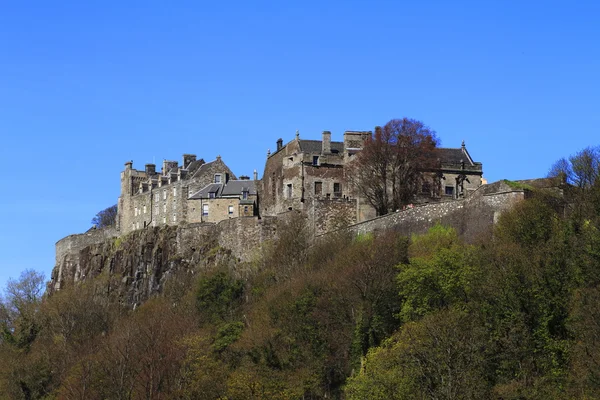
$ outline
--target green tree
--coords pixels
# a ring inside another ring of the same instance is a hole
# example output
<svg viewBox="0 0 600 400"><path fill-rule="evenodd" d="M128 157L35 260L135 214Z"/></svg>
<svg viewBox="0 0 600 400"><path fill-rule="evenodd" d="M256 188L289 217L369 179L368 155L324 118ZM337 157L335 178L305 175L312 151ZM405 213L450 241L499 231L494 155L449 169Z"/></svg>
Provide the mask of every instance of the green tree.
<svg viewBox="0 0 600 400"><path fill-rule="evenodd" d="M484 331L474 316L456 309L450 309L430 314L419 321L406 324L391 338L380 347L371 349L365 359L360 373L349 379L345 391L348 399L398 400L405 399L481 399L490 397L490 386L485 375L485 338Z"/></svg>

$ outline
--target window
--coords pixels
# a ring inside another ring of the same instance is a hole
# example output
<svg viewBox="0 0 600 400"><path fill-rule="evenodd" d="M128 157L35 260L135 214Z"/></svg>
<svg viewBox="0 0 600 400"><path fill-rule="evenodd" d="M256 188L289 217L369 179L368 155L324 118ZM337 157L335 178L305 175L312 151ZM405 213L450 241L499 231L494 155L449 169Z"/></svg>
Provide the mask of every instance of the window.
<svg viewBox="0 0 600 400"><path fill-rule="evenodd" d="M166 223L166 216L163 216L163 223L167 224Z"/></svg>
<svg viewBox="0 0 600 400"><path fill-rule="evenodd" d="M315 182L314 185L314 194L317 195L321 195L322 193L322 182Z"/></svg>
<svg viewBox="0 0 600 400"><path fill-rule="evenodd" d="M159 200L159 193L155 193L154 196L154 200L157 201Z"/></svg>
<svg viewBox="0 0 600 400"><path fill-rule="evenodd" d="M146 205L144 205L143 208L143 213L146 214L147 210Z"/></svg>
<svg viewBox="0 0 600 400"><path fill-rule="evenodd" d="M156 211L155 212L158 216L160 213L160 207L157 205L155 208Z"/></svg>
<svg viewBox="0 0 600 400"><path fill-rule="evenodd" d="M341 183L337 182L334 182L333 187L334 197L340 197L342 196L342 192Z"/></svg>
<svg viewBox="0 0 600 400"><path fill-rule="evenodd" d="M166 213L167 211L167 205L166 204L167 203L163 204L163 212Z"/></svg>
<svg viewBox="0 0 600 400"><path fill-rule="evenodd" d="M233 205L229 205L228 208L228 215L233 215L234 211L234 207Z"/></svg>
<svg viewBox="0 0 600 400"><path fill-rule="evenodd" d="M243 200L247 200L248 198L248 192L247 190L243 190L242 193L242 198Z"/></svg>
<svg viewBox="0 0 600 400"><path fill-rule="evenodd" d="M209 207L208 204L204 204L202 208L202 215L204 216L208 216L209 214L208 215L209 211Z"/></svg>
<svg viewBox="0 0 600 400"><path fill-rule="evenodd" d="M247 213L248 213L248 206L244 206L244 212Z"/></svg>
<svg viewBox="0 0 600 400"><path fill-rule="evenodd" d="M177 218L176 217L176 213L173 213L173 222L176 222Z"/></svg>
<svg viewBox="0 0 600 400"><path fill-rule="evenodd" d="M210 192L209 195L209 199L214 199L216 196L215 192Z"/></svg>
<svg viewBox="0 0 600 400"><path fill-rule="evenodd" d="M315 166L319 165L319 156L313 156L313 160L312 164Z"/></svg>
<svg viewBox="0 0 600 400"><path fill-rule="evenodd" d="M445 189L445 194L449 196L453 196L454 194L454 187L452 186L446 186Z"/></svg>
<svg viewBox="0 0 600 400"><path fill-rule="evenodd" d="M293 189L292 184L287 184L287 192L286 194L288 199L291 199L293 194Z"/></svg>
<svg viewBox="0 0 600 400"><path fill-rule="evenodd" d="M134 212L134 216L137 216L138 214L138 209L139 208L135 207Z"/></svg>
<svg viewBox="0 0 600 400"><path fill-rule="evenodd" d="M214 183L221 183L221 174L215 174L214 177Z"/></svg>
<svg viewBox="0 0 600 400"><path fill-rule="evenodd" d="M167 194L167 192L165 188L163 191L163 199L166 200Z"/></svg>
<svg viewBox="0 0 600 400"><path fill-rule="evenodd" d="M174 197L177 196L177 188L174 187L173 190L173 195Z"/></svg>

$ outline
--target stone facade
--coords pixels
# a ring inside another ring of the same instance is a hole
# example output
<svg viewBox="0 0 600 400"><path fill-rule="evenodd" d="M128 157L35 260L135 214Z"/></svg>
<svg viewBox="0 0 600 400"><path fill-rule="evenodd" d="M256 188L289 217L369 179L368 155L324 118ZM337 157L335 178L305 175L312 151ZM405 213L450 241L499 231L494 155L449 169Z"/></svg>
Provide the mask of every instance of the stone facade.
<svg viewBox="0 0 600 400"><path fill-rule="evenodd" d="M329 207L331 213L326 212L323 206L330 200L341 200L345 202L344 215L349 216L349 204L353 205L354 215L347 219L351 222L364 221L376 217L375 209L350 186L347 167L355 155L360 152L366 139L372 135L369 131L345 131L343 142L331 142L331 132L325 131L322 135L322 140L302 140L297 132L295 139L284 145L282 139L277 140L275 152L268 154L263 176L259 186L260 208L260 215L277 215L292 210L304 212L313 219L314 231L321 234L331 228L331 223L338 215L341 206ZM440 171L427 171L423 173L431 176L430 182L426 181L421 192L415 198L415 203L440 202L464 198L482 185L482 164L473 161L463 141L461 148L444 148L438 149L441 166Z"/></svg>
<svg viewBox="0 0 600 400"><path fill-rule="evenodd" d="M225 200L215 201L211 206L210 218L203 218L203 203L191 198L203 189L212 184L226 184L236 181L236 177L219 156L213 161L196 160L196 155L187 154L183 155L183 165L179 166L176 161L164 161L161 173L156 172L155 164L147 164L144 171L133 169L133 162L125 163L125 169L121 174L121 193L118 203L117 227L121 235L136 230L164 225L175 225L199 222L217 222L224 219L245 215L254 215L256 211L256 191L246 199L242 198L242 191L237 196L231 195Z"/></svg>
<svg viewBox="0 0 600 400"><path fill-rule="evenodd" d="M169 275L177 272L182 267L189 272L202 265L208 253L227 254L240 261L251 261L259 254L264 243L277 239L278 221L284 220L287 213L279 217L245 217L226 219L216 223L197 223L175 226L164 226L136 231L120 239L115 239L119 232L113 229L91 230L83 234L65 237L56 243L56 263L48 289L49 294L68 284L95 277L105 271L124 286L121 290L127 294L130 304L137 304L148 296L160 291ZM493 226L501 214L526 198L527 191L512 187L501 180L493 184L481 186L468 197L451 202L430 203L351 225L343 228L356 235L389 230L394 230L408 236L421 233L438 223L453 227L469 242L476 242L491 235ZM316 213L322 212L328 215L350 215L355 213L354 205L349 201L331 199L323 201L315 207ZM319 236L318 232L327 230L315 224L309 225L314 227L317 240L333 232Z"/></svg>
<svg viewBox="0 0 600 400"><path fill-rule="evenodd" d="M407 236L425 233L430 228L437 224L454 227L459 234L469 242L476 242L491 235L493 226L501 214L526 198L526 191L519 189L514 189L503 181L499 181L492 184L481 186L469 196L456 201L433 203L421 205L366 221L358 223L348 228L352 232L357 235L389 230L395 230Z"/></svg>

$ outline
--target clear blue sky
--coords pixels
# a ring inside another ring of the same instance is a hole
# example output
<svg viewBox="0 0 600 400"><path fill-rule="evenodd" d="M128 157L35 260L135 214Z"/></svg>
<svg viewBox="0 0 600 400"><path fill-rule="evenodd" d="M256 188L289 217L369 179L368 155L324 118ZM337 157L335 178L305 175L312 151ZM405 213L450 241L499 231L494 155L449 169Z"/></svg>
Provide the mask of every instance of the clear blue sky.
<svg viewBox="0 0 600 400"><path fill-rule="evenodd" d="M319 139L321 130L332 130L333 140L341 140L344 130L368 130L391 119L405 116L422 120L437 132L445 147L458 147L464 138L473 157L482 162L487 180L544 177L553 161L590 145L598 145L600 120L600 4L593 1L452 1L284 1L173 2L147 1L40 1L4 2L0 10L0 150L3 182L0 200L0 287L27 267L49 274L54 264L54 243L62 237L87 230L96 212L116 203L119 192L119 173L128 159L141 169L148 162L182 158L181 153L192 152L208 161L220 154L238 176L263 170L267 148L274 149L276 139L292 140L297 129L303 138Z"/></svg>

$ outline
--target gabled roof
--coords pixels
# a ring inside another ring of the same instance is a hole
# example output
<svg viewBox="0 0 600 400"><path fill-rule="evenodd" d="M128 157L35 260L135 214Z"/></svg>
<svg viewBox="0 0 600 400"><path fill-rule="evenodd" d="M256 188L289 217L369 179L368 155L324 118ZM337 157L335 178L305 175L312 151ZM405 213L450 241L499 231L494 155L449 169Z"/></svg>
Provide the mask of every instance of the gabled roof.
<svg viewBox="0 0 600 400"><path fill-rule="evenodd" d="M221 194L222 196L241 195L243 191L247 191L251 195L256 195L256 190L255 186L254 181L248 180L229 180L226 184Z"/></svg>
<svg viewBox="0 0 600 400"><path fill-rule="evenodd" d="M207 162L199 166L192 176L194 176L202 174L202 171L206 170L212 163L216 162L216 160L212 160L214 161Z"/></svg>
<svg viewBox="0 0 600 400"><path fill-rule="evenodd" d="M256 195L256 190L254 181L246 180L231 180L226 183L228 184L215 183L211 183L189 197L189 199L205 199L210 198L210 193L214 193L214 198L234 196L241 196L244 191L248 191L248 195Z"/></svg>
<svg viewBox="0 0 600 400"><path fill-rule="evenodd" d="M460 148L439 148L437 149L441 163L447 163L458 164L463 162L467 165L473 166L477 163L472 160L472 159L465 146L464 145Z"/></svg>
<svg viewBox="0 0 600 400"><path fill-rule="evenodd" d="M300 140L300 150L305 153L322 153L322 141L318 140ZM331 141L331 149L332 153L342 153L344 148L344 142L337 142Z"/></svg>
<svg viewBox="0 0 600 400"><path fill-rule="evenodd" d="M213 183L211 183L189 197L189 199L202 199L209 198L209 193L214 193L216 197L220 197L223 188L223 184Z"/></svg>

